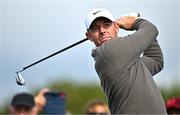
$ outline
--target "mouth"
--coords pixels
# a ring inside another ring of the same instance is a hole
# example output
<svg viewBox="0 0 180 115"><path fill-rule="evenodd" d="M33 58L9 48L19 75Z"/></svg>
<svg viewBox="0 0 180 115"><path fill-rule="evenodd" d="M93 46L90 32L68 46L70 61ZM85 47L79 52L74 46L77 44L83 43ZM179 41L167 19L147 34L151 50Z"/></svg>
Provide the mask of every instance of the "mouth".
<svg viewBox="0 0 180 115"><path fill-rule="evenodd" d="M104 42L105 42L111 39L110 37L103 37L101 41Z"/></svg>

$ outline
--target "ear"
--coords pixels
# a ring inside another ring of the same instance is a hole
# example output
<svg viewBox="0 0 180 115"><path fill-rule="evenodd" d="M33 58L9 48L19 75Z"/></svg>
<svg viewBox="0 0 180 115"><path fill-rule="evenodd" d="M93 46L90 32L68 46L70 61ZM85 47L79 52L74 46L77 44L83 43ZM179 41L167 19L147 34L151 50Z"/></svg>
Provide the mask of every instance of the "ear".
<svg viewBox="0 0 180 115"><path fill-rule="evenodd" d="M14 111L13 107L9 106L7 109L7 110L9 114L13 114L14 112Z"/></svg>
<svg viewBox="0 0 180 115"><path fill-rule="evenodd" d="M86 36L91 42L92 40L90 36L90 34L87 30L86 35Z"/></svg>

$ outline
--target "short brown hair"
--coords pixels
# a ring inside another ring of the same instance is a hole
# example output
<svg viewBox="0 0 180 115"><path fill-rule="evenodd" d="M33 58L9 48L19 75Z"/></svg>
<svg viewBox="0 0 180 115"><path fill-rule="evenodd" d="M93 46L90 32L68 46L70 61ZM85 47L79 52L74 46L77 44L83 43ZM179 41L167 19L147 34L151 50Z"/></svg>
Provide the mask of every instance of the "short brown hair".
<svg viewBox="0 0 180 115"><path fill-rule="evenodd" d="M110 112L108 106L103 100L95 99L96 100L92 100L87 103L85 110L85 114L90 114L94 113L95 115L96 111L94 111L97 106L103 106L105 109L104 113L110 114Z"/></svg>

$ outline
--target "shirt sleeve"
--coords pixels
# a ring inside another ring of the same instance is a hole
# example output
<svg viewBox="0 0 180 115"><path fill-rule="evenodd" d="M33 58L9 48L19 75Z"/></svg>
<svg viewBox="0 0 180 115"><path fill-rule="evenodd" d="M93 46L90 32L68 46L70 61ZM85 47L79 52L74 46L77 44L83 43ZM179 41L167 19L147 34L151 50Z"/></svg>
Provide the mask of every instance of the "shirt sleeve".
<svg viewBox="0 0 180 115"><path fill-rule="evenodd" d="M141 58L147 67L148 69L151 73L153 75L157 74L159 72L163 69L164 64L163 59L163 54L161 49L159 45L157 40L155 39L148 47L144 52L142 57Z"/></svg>
<svg viewBox="0 0 180 115"><path fill-rule="evenodd" d="M158 34L158 31L155 25L154 25L150 22L144 19L139 18L139 19L136 20L132 28L132 30L136 30L136 32L130 35L123 37L122 37L115 39L110 40L101 45L101 49L107 59L108 60L115 65L118 64L119 67L119 63L123 66L132 61L136 60L147 48L156 38Z"/></svg>

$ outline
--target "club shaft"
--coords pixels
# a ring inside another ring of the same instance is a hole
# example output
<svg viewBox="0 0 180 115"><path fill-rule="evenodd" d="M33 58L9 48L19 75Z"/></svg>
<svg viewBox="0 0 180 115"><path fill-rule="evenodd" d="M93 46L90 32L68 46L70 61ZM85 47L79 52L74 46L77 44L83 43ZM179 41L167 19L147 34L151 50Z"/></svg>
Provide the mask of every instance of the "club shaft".
<svg viewBox="0 0 180 115"><path fill-rule="evenodd" d="M60 50L48 56L33 63L25 67L22 68L24 69L20 71L23 71L28 68L37 64L49 58L58 54L71 48L79 44L88 40L88 38L86 38L84 39L79 41L75 43Z"/></svg>

